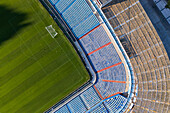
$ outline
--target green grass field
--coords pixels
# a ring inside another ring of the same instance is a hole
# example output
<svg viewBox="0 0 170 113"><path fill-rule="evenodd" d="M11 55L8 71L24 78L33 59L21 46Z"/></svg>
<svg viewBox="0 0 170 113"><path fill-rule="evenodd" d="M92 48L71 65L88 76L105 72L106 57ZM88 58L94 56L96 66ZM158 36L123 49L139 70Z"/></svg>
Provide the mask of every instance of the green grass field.
<svg viewBox="0 0 170 113"><path fill-rule="evenodd" d="M38 0L0 0L0 113L40 113L46 110L76 89L89 80L89 76L76 52L70 43L42 5L40 4ZM58 33L55 39L51 38L50 34L46 31L45 27L52 24L55 29Z"/></svg>

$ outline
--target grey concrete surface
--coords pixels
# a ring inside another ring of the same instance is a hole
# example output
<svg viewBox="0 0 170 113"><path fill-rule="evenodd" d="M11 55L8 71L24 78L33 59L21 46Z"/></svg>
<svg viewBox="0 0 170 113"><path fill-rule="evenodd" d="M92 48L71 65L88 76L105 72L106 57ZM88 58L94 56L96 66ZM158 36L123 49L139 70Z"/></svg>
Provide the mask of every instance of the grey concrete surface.
<svg viewBox="0 0 170 113"><path fill-rule="evenodd" d="M153 1L154 0L139 0L141 3L146 12L155 28L162 41L167 52L170 59L170 25L162 14Z"/></svg>

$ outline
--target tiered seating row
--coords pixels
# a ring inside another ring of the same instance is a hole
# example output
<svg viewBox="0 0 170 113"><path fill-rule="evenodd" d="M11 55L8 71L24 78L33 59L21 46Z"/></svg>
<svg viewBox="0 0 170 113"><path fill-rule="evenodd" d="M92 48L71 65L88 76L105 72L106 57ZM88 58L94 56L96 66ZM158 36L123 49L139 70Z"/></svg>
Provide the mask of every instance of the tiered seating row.
<svg viewBox="0 0 170 113"><path fill-rule="evenodd" d="M104 45L110 42L108 35L101 24L101 26L98 25L100 24L98 20L86 2L86 0L53 0L51 1L54 6L55 3L55 8L59 11L61 15L77 38L78 39L85 35L86 34L97 26L99 26L99 27L80 40L79 40L82 45L84 49L87 53L91 52ZM102 77L102 73L98 80L96 87L99 91L103 97L107 97L117 92L124 92L126 85L126 84L110 82L106 82L102 81L102 79L121 80L121 78L126 81L126 74L125 72L124 65L122 64L115 69L112 69L116 67L113 67L105 71L107 72L105 76L106 77ZM93 88L91 87L80 95L75 98L68 103L63 107L56 111L57 112L67 111L67 110L71 112L77 112L79 113L87 111L90 108L99 102L100 102L100 99ZM87 57L91 60L91 64L94 65L94 69L96 69L96 73L99 70L103 69L118 63L122 61L121 60L118 54L113 45L114 44L110 44L99 50L91 54ZM100 106L96 108L93 112L97 111L98 112L107 112L107 111L102 103ZM112 75L112 78L107 78L107 77ZM121 68L121 71L119 70L115 70L118 69ZM116 74L121 74L119 75ZM124 76L125 78L122 77Z"/></svg>
<svg viewBox="0 0 170 113"><path fill-rule="evenodd" d="M86 111L87 110L85 106L79 96L75 98L66 105L70 108L71 112L77 113L81 113Z"/></svg>
<svg viewBox="0 0 170 113"><path fill-rule="evenodd" d="M70 8L68 7L76 1L74 0L60 0L56 5L55 3L55 7L59 10L58 11L61 13L68 8Z"/></svg>
<svg viewBox="0 0 170 113"><path fill-rule="evenodd" d="M107 70L101 71L103 72L98 73L98 78L102 80L109 80L122 81L126 81L126 72L121 70L125 70L124 65L123 63Z"/></svg>
<svg viewBox="0 0 170 113"><path fill-rule="evenodd" d="M123 107L124 103L126 102L126 98L123 97L119 95L110 99L103 100L103 102L104 100L104 104L99 97L98 96L93 88L94 87L91 87L88 89L79 96L70 101L67 105L65 105L56 111L54 112L57 113L71 113L69 112L76 113L81 113L87 111L87 109L91 109L95 105L98 103L100 104L100 105L92 111L90 112L109 112L107 111L108 109L111 112L115 112L116 111L122 107ZM106 108L104 106L103 104L107 107ZM103 103L101 104L99 103ZM108 108L107 109L107 110L105 109Z"/></svg>
<svg viewBox="0 0 170 113"><path fill-rule="evenodd" d="M95 109L92 111L90 112L93 113L108 113L108 112L102 103L101 105L100 105Z"/></svg>
<svg viewBox="0 0 170 113"><path fill-rule="evenodd" d="M50 0L50 1L54 6L55 4L55 8L60 14L66 22L70 28L77 38L79 38L84 35L88 32L94 28L98 25L99 25L99 21L95 15L94 15L92 10L86 1L87 0Z"/></svg>
<svg viewBox="0 0 170 113"><path fill-rule="evenodd" d="M138 56L131 59L131 62L134 68L134 73L137 77L138 79L139 87L137 101L137 105L140 108L136 107L135 108L136 112L137 111L141 110L141 106L148 112L152 111L157 112L166 112L168 108L166 103L169 101L167 89L169 72L167 70L170 63L168 59L167 52L166 54L165 49L155 29L143 8L139 2L136 4L128 10L111 20L110 21L111 25L112 23L113 28L120 28L115 30L115 33L119 36L124 35L122 34L127 34L127 38L131 41L131 43L134 47L134 49L138 55ZM120 12L131 5L132 0L128 0L130 1L119 3L104 9L106 12L108 18L110 18L114 15ZM142 26L141 28L129 34L127 33L130 31L140 26ZM153 101L157 100L157 102ZM129 19L134 18L131 20ZM126 21L129 20L131 21ZM123 26L118 26L121 25ZM141 98L142 100L139 99Z"/></svg>
<svg viewBox="0 0 170 113"><path fill-rule="evenodd" d="M92 11L89 6L86 2L85 0L76 0L66 11L62 13L62 15L69 24L71 28L81 22L83 19L88 17ZM60 0L64 2L69 1L67 0Z"/></svg>
<svg viewBox="0 0 170 113"><path fill-rule="evenodd" d="M62 107L56 111L54 112L57 113L70 113L68 112L77 113L81 113L87 111L87 109L88 109L92 108L95 104L99 103L101 100L95 91L93 87L91 87L89 88L81 94Z"/></svg>
<svg viewBox="0 0 170 113"><path fill-rule="evenodd" d="M97 83L95 85L99 92L102 96L104 98L109 96L118 92L124 92L126 87L126 84L124 83L108 82L105 82L100 79L99 79Z"/></svg>
<svg viewBox="0 0 170 113"><path fill-rule="evenodd" d="M122 107L123 107L127 100L125 97L119 95L117 96L105 101L104 103L106 107L109 111L110 112L115 113L119 111L119 109L120 111Z"/></svg>
<svg viewBox="0 0 170 113"><path fill-rule="evenodd" d="M107 70L105 70L97 74L98 78L98 81L95 86L96 86L96 87L99 91L103 98L113 94L117 92L124 92L126 87L126 83L122 83L108 82L102 81L104 80L117 81L121 82L125 82L126 80L126 72L121 70L125 70L124 68L124 64L119 64L121 65L118 65Z"/></svg>
<svg viewBox="0 0 170 113"><path fill-rule="evenodd" d="M60 0L49 0L52 4L53 5L54 5Z"/></svg>
<svg viewBox="0 0 170 113"><path fill-rule="evenodd" d="M66 105L62 107L58 110L53 113L70 113L70 112Z"/></svg>
<svg viewBox="0 0 170 113"><path fill-rule="evenodd" d="M86 112L89 113L104 113L102 112L107 113L121 113L119 112L124 113L120 110L122 110L127 101L127 98L124 97L118 94L118 95L113 96L103 100L95 106L94 106Z"/></svg>
<svg viewBox="0 0 170 113"><path fill-rule="evenodd" d="M90 55L89 54L89 59L90 59L93 65L96 70L97 71L107 67L111 66L120 62L121 62L121 60L114 47L112 44L109 45L101 49Z"/></svg>
<svg viewBox="0 0 170 113"><path fill-rule="evenodd" d="M85 92L80 95L80 96L88 108L90 108L96 104L101 100L99 97L96 93L94 89L92 88L94 87L90 87L90 88L85 91Z"/></svg>
<svg viewBox="0 0 170 113"><path fill-rule="evenodd" d="M80 42L85 50L87 52L85 53L89 53L108 43L110 42L110 40L107 34L106 33L106 32L102 26L99 27L86 36L80 40Z"/></svg>
<svg viewBox="0 0 170 113"><path fill-rule="evenodd" d="M78 38L78 39L87 33L91 30L95 28L95 27L99 25L99 22L95 15L93 15L91 16L84 21L74 28L73 27L73 31Z"/></svg>

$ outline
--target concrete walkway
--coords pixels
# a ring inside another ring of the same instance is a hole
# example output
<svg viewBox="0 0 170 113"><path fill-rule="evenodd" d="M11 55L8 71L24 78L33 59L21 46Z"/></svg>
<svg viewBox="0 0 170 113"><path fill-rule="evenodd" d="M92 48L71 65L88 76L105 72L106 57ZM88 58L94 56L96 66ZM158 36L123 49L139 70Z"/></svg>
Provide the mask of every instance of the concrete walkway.
<svg viewBox="0 0 170 113"><path fill-rule="evenodd" d="M170 25L160 11L157 7L156 4L152 1L154 0L139 0L141 3L146 12L155 28L162 41L167 52L170 59Z"/></svg>

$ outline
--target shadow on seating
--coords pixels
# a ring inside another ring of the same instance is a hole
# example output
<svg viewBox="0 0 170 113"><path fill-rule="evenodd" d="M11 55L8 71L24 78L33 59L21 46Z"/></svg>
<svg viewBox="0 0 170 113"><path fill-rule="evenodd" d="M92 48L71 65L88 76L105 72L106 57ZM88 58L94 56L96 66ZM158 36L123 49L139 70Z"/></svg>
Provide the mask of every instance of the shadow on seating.
<svg viewBox="0 0 170 113"><path fill-rule="evenodd" d="M128 0L112 0L112 1L103 7L102 8L110 6L116 4L127 1Z"/></svg>
<svg viewBox="0 0 170 113"><path fill-rule="evenodd" d="M128 96L128 92L123 92L125 93L119 94L127 98Z"/></svg>

